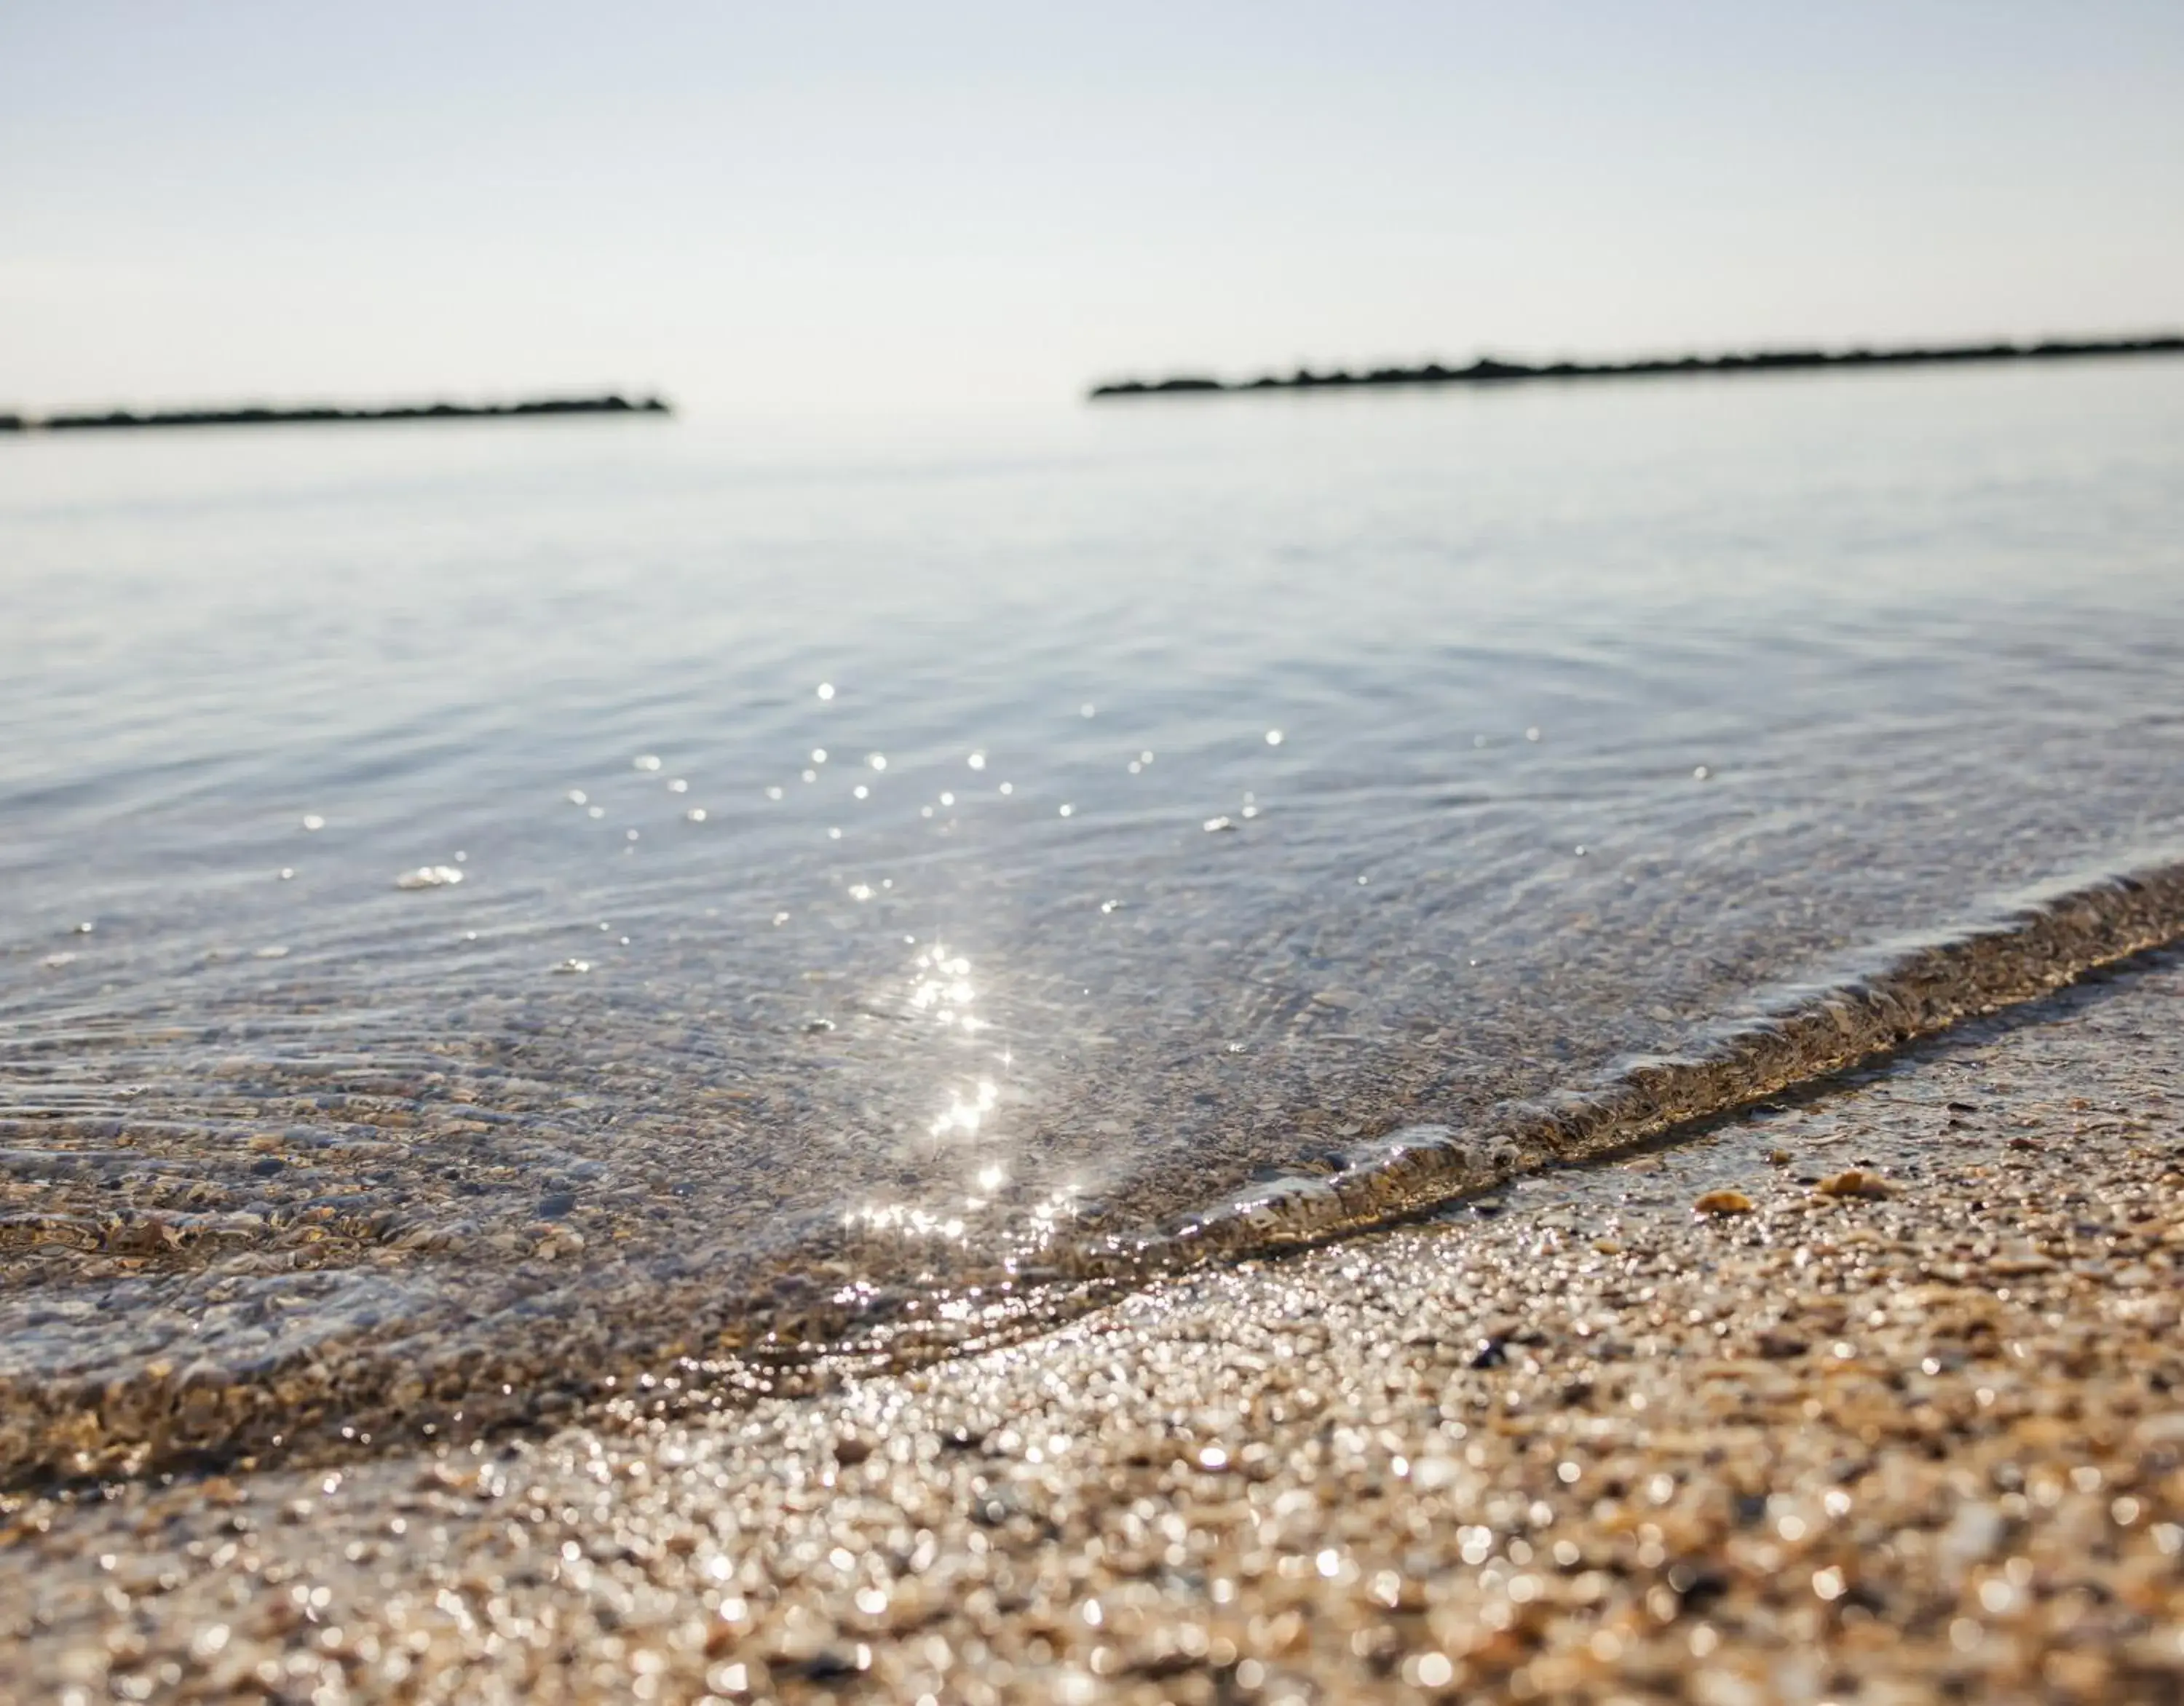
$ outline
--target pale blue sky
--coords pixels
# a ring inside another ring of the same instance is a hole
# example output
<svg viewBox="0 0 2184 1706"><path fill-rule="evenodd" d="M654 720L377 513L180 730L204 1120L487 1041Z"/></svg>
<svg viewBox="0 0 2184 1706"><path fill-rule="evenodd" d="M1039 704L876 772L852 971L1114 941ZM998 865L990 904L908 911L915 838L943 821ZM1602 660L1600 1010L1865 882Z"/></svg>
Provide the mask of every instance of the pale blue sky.
<svg viewBox="0 0 2184 1706"><path fill-rule="evenodd" d="M9 0L0 19L0 406L657 386L714 416L1064 405L1088 380L1123 372L1731 345L2131 330L2184 324L2184 3L1587 3L807 4L123 3Z"/></svg>

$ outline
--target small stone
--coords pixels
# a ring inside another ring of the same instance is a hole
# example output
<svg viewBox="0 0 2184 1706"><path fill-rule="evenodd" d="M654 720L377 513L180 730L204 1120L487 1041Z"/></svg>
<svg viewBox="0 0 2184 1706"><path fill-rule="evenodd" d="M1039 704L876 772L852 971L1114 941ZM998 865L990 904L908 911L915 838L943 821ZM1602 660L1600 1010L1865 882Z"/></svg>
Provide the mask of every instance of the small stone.
<svg viewBox="0 0 2184 1706"><path fill-rule="evenodd" d="M1731 1189L1719 1189L1704 1193L1695 1201L1693 1207L1696 1213L1710 1215L1728 1215L1751 1213L1754 1207L1752 1201L1742 1192Z"/></svg>

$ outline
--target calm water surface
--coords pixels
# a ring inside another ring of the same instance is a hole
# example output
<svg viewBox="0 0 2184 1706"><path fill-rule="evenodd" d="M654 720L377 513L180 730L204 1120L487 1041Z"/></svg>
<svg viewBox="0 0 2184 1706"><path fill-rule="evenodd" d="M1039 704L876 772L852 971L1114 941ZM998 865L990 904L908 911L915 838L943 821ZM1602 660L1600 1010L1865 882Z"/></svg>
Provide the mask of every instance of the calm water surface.
<svg viewBox="0 0 2184 1706"><path fill-rule="evenodd" d="M926 1278L1170 1220L1268 1173L1323 1169L1346 1142L1560 1091L1883 945L1975 919L2026 886L2176 855L2184 825L2184 364L1125 405L999 425L768 434L650 422L170 434L0 443L0 1199L15 1373L88 1369L186 1331L217 1344L215 1305L312 1275L249 1354L363 1324L388 1335L669 1270L741 1285L810 1259Z"/></svg>

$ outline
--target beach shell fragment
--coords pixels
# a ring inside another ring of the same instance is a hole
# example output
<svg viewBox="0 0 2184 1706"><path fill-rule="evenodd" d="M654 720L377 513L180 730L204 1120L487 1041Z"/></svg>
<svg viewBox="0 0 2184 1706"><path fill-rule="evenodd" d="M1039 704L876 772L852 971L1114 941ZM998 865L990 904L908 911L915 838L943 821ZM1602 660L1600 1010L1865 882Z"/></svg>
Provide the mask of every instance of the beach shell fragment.
<svg viewBox="0 0 2184 1706"><path fill-rule="evenodd" d="M1834 1198L1886 1198L1896 1194L1895 1188L1874 1172L1853 1168L1821 1179L1816 1188L1819 1194Z"/></svg>

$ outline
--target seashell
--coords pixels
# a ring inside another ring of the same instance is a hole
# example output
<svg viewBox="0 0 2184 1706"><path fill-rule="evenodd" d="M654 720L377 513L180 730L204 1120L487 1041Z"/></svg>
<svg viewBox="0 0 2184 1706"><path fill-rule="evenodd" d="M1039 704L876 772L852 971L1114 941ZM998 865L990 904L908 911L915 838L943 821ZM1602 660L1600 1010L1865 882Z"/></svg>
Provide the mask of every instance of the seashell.
<svg viewBox="0 0 2184 1706"><path fill-rule="evenodd" d="M1895 1196L1896 1189L1875 1173L1854 1168L1822 1179L1816 1188L1818 1194L1835 1198L1858 1198L1880 1199Z"/></svg>

